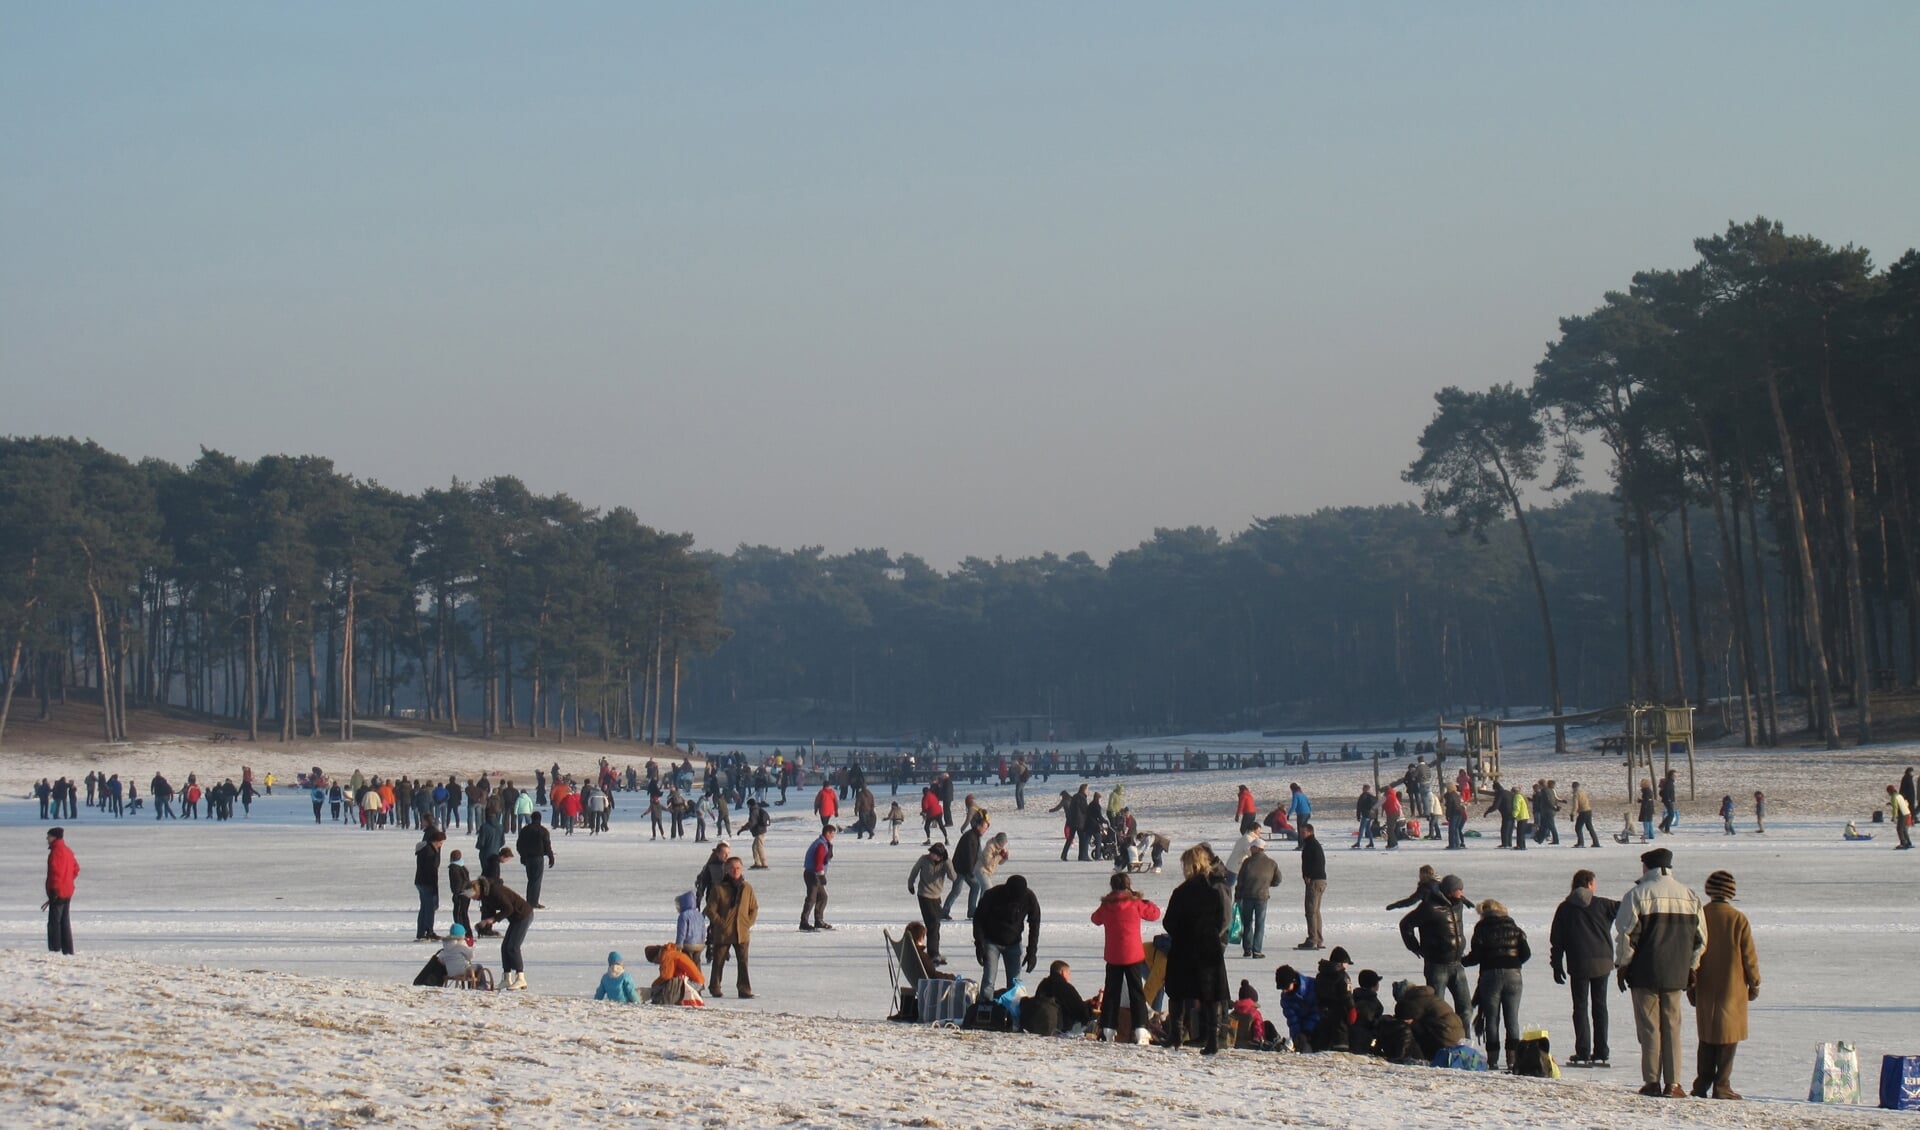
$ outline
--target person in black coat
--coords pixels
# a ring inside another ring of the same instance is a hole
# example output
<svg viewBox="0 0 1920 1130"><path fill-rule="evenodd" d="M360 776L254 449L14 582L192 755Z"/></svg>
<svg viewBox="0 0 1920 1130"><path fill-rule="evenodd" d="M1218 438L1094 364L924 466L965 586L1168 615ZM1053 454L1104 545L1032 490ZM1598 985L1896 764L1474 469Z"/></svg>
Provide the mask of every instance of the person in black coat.
<svg viewBox="0 0 1920 1130"><path fill-rule="evenodd" d="M1323 848L1314 833L1314 826L1309 822L1303 822L1298 829L1300 840L1297 850L1302 853L1301 869L1304 888L1304 908L1306 939L1295 949L1306 950L1318 950L1324 948L1321 905L1327 882L1326 862Z"/></svg>
<svg viewBox="0 0 1920 1130"><path fill-rule="evenodd" d="M469 897L479 902L482 919L480 926L483 932L491 928L495 921L505 920L508 925L501 944L501 956L504 989L527 989L521 948L534 916L533 908L525 899L498 880L484 877L469 884Z"/></svg>
<svg viewBox="0 0 1920 1130"><path fill-rule="evenodd" d="M1060 1026L1064 1029L1083 1030L1094 1022L1093 1011L1070 980L1071 974L1069 963L1062 960L1051 962L1049 975L1040 982L1033 995L1037 999L1051 999L1057 1004L1060 1014Z"/></svg>
<svg viewBox="0 0 1920 1130"><path fill-rule="evenodd" d="M1041 919L1040 905L1022 875L1012 875L1004 882L990 889L978 903L973 924L976 956L983 968L982 992L993 991L995 961L1005 967L1007 987L1012 987L1021 966L1021 938L1023 926L1026 932L1024 969L1031 972L1037 963L1037 945Z"/></svg>
<svg viewBox="0 0 1920 1130"><path fill-rule="evenodd" d="M1370 969L1360 971L1357 979L1358 987L1352 994L1353 1020L1350 1027L1348 1050L1355 1054L1364 1055L1375 1054L1376 1042L1384 1015L1384 1007L1378 995L1378 988L1381 983L1381 975Z"/></svg>
<svg viewBox="0 0 1920 1130"><path fill-rule="evenodd" d="M416 870L414 882L419 900L419 907L416 925L416 941L440 939L434 929L438 903L438 890L441 849L446 836L439 829L429 826L426 835L416 845Z"/></svg>
<svg viewBox="0 0 1920 1130"><path fill-rule="evenodd" d="M556 862L548 829L542 824L540 811L534 811L528 815L516 838L516 850L527 875L526 900L535 909L545 909L540 900L544 871Z"/></svg>
<svg viewBox="0 0 1920 1130"><path fill-rule="evenodd" d="M1462 958L1462 964L1481 968L1475 998L1478 1014L1484 1017L1484 1031L1489 1067L1498 1067L1503 1045L1510 1068L1519 1043L1519 1010L1522 991L1521 967L1531 956L1529 940L1504 906L1493 899L1484 899L1477 905L1480 917L1474 928L1469 952Z"/></svg>
<svg viewBox="0 0 1920 1130"><path fill-rule="evenodd" d="M1610 1056L1608 1033L1608 983L1615 969L1612 925L1620 903L1597 895L1595 872L1583 868L1574 874L1570 893L1556 910L1550 932L1550 963L1556 984L1571 984L1575 1041L1575 1052L1568 1062L1572 1066L1606 1066Z"/></svg>
<svg viewBox="0 0 1920 1130"><path fill-rule="evenodd" d="M1347 972L1351 957L1343 947L1335 946L1327 959L1320 962L1315 983L1315 1004L1319 1019L1313 1033L1315 1051L1349 1051L1349 1025L1353 1007L1353 998Z"/></svg>
<svg viewBox="0 0 1920 1130"><path fill-rule="evenodd" d="M1231 917L1221 892L1211 880L1216 858L1208 845L1199 843L1180 856L1185 879L1168 900L1162 923L1169 937L1165 986L1169 998L1168 1045L1181 1048L1188 1007L1197 1006L1197 1034L1203 1045L1203 1055L1219 1053L1218 1005L1231 997L1225 965L1225 937Z"/></svg>

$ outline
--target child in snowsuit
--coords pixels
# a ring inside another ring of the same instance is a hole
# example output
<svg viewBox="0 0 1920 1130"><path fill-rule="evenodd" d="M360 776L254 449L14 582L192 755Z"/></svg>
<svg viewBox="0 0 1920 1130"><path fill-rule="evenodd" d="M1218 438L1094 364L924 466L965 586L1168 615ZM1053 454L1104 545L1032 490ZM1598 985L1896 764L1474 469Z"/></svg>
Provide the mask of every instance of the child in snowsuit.
<svg viewBox="0 0 1920 1130"><path fill-rule="evenodd" d="M625 972L621 953L615 951L608 953L608 970L601 978L595 993L594 1000L610 1000L622 1003L638 1003L637 989L630 975Z"/></svg>

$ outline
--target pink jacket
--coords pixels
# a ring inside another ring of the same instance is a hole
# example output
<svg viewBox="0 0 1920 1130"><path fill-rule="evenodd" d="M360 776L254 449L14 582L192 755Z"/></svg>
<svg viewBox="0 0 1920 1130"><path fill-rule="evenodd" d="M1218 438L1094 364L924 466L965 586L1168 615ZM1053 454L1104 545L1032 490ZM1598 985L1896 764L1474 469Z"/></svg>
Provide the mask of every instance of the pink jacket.
<svg viewBox="0 0 1920 1130"><path fill-rule="evenodd" d="M1145 956L1141 935L1141 923L1161 920L1161 910L1156 904L1134 892L1112 892L1103 898L1091 917L1093 924L1104 926L1104 960L1111 965L1130 965L1144 962Z"/></svg>

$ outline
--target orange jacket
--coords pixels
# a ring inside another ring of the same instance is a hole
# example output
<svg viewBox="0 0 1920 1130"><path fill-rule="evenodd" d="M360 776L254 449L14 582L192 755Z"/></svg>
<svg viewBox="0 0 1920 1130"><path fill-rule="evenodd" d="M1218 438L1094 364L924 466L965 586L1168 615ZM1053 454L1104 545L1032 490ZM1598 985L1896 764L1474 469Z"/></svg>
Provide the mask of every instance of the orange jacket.
<svg viewBox="0 0 1920 1130"><path fill-rule="evenodd" d="M654 984L662 984L677 976L685 976L694 984L701 985L705 983L703 975L696 961L673 944L669 943L661 948L659 963L659 975Z"/></svg>

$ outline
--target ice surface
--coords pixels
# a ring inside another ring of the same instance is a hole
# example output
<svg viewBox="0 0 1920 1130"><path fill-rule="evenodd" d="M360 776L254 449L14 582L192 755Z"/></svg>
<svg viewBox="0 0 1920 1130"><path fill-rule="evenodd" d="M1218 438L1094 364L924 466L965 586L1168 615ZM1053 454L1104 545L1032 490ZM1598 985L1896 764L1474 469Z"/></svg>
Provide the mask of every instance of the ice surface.
<svg viewBox="0 0 1920 1130"><path fill-rule="evenodd" d="M636 803L619 808L611 835L556 837L557 859L526 947L532 994L488 997L405 988L429 950L413 943L412 834L314 826L305 795L282 788L234 823L113 820L84 809L67 834L83 868L73 912L79 959L43 958L38 821L30 801L0 803L0 826L16 848L15 900L0 916L0 942L21 974L6 1003L7 1050L0 1055L0 1123L11 1126L160 1123L173 1111L213 1125L336 1125L501 1118L525 1126L595 1118L842 1126L1058 1124L1098 1113L1142 1126L1216 1122L1221 1116L1328 1125L1668 1125L1679 1109L1636 1097L1637 1053L1626 996L1613 998L1613 1068L1546 1083L1389 1068L1338 1057L1226 1056L1214 1063L1166 1052L932 1031L882 1022L891 996L880 932L917 916L905 882L921 838L911 818L899 846L841 836L831 874L830 934L799 934L800 853L817 829L802 791L775 812L770 871L750 873L763 909L751 946L756 1001L722 998L704 1013L616 1009L588 1001L608 951L671 938L673 895L688 888L710 845L650 840ZM1870 1102L1882 1053L1917 1053L1911 980L1920 918L1912 893L1917 853L1894 853L1889 829L1867 823L1876 798L1920 752L1904 746L1837 753L1706 751L1674 848L1677 875L1694 888L1716 867L1735 873L1765 978L1734 1078L1749 1098L1804 1099L1816 1041L1856 1042ZM1546 968L1547 924L1576 867L1599 871L1602 893L1618 895L1637 878L1639 849L1615 845L1626 773L1616 760L1544 752L1537 740L1510 751L1507 778L1596 784L1604 850L1500 852L1485 838L1463 853L1416 841L1396 852L1344 850L1365 762L1124 779L1139 822L1185 844L1231 839L1234 785L1251 784L1264 813L1296 779L1312 794L1332 873L1324 909L1327 938L1390 981L1419 974L1383 904L1409 892L1421 862L1462 875L1469 895L1500 897L1533 938L1522 1025L1549 1028L1561 1059L1571 1051L1568 997ZM1077 776L1030 785L1026 812L1014 812L1010 788L972 786L1013 842L1003 874L1027 875L1045 908L1040 959L1067 958L1089 992L1100 979L1099 935L1086 919L1105 886L1106 865L1059 861L1059 818L1043 811ZM327 757L329 769L391 773L498 767L529 783L534 764L584 770L608 748L408 743ZM289 778L313 753L154 746L56 762L11 762L9 794L33 777L110 766L144 784L157 764L180 782L189 768L234 773L241 759ZM1272 995L1272 971L1300 938L1298 867L1281 845L1284 881L1272 909L1266 962L1229 958L1229 973ZM1778 1125L1830 1115L1807 1105L1685 1102L1690 1125ZM1222 751L1299 745L1241 735L1157 742ZM1741 835L1726 837L1712 815L1723 792L1735 795ZM1142 876L1139 887L1161 901L1178 881L1172 858L1167 874ZM1768 835L1751 835L1753 789L1769 793ZM963 919L945 948L964 969L970 949ZM1883 835L1856 845L1838 837L1846 819ZM1694 1067L1691 1011L1685 1067Z"/></svg>

